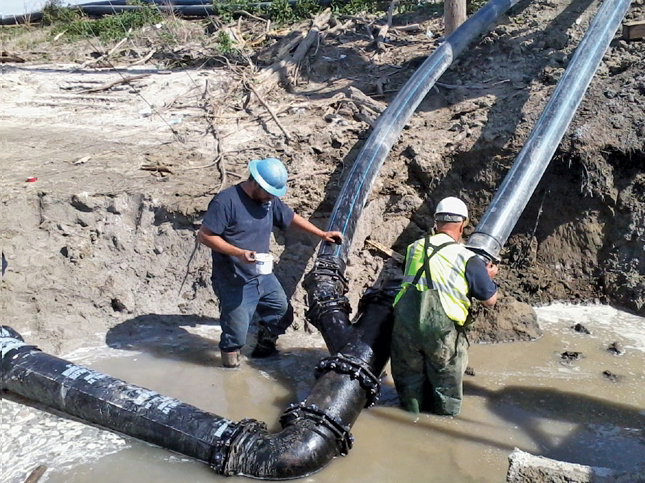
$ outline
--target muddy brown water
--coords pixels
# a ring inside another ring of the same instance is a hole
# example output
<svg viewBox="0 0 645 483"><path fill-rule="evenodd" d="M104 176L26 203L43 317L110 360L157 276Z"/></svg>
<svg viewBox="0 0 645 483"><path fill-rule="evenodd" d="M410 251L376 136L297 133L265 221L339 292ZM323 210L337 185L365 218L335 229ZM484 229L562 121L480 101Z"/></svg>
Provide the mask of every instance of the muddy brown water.
<svg viewBox="0 0 645 483"><path fill-rule="evenodd" d="M628 471L645 460L645 320L607 307L571 307L555 305L537 310L546 336L534 342L470 346L470 364L476 375L466 377L466 397L461 415L456 418L408 414L398 409L391 380L386 377L380 405L362 413L352 431L356 441L348 456L338 458L318 473L300 480L313 483L430 481L440 483L502 482L505 478L508 454L516 447L528 452L566 461ZM64 419L6 399L3 403L3 482L22 483L31 470L41 463L50 466L43 480L49 483L107 483L129 481L145 483L244 481L215 475L206 465L141 442ZM266 421L272 430L279 430L277 419L287 404L305 397L313 381L307 366L325 353L321 348L287 349L278 361L246 364L241 370L225 370L207 363L186 362L186 346L160 355L111 349L93 349L71 355L78 363L169 395L231 419L253 418ZM213 327L194 329L204 338L218 339ZM625 354L617 356L606 348L617 341ZM577 333L570 327L581 322L592 334ZM567 361L562 352L581 352L579 360ZM79 434L94 431L83 440L69 437L70 430ZM47 431L63 424L78 425L51 433ZM40 439L53 446L45 451ZM602 375L606 370L617 377L612 378Z"/></svg>

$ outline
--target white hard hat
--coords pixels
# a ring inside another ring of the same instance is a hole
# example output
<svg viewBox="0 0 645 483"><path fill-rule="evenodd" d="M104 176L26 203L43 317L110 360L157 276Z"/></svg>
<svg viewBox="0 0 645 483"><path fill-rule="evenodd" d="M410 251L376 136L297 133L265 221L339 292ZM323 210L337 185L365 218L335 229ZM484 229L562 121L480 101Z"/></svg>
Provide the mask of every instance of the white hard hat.
<svg viewBox="0 0 645 483"><path fill-rule="evenodd" d="M467 205L461 199L454 197L447 197L440 201L435 210L435 219L440 221L455 222L459 222L469 219Z"/></svg>

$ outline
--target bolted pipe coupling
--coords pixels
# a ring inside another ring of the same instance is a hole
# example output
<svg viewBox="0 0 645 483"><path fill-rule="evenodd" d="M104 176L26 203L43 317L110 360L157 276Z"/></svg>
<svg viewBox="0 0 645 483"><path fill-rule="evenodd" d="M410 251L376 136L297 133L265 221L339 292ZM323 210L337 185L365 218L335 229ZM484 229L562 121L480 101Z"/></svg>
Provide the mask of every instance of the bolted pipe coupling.
<svg viewBox="0 0 645 483"><path fill-rule="evenodd" d="M250 436L267 433L267 427L266 423L251 419L245 418L238 423L218 428L215 435L218 438L213 446L209 465L219 474L230 476L237 474L236 470L231 468L231 462L238 459L236 448L240 447L240 442L245 440Z"/></svg>
<svg viewBox="0 0 645 483"><path fill-rule="evenodd" d="M328 371L333 371L339 374L344 374L349 375L352 380L357 380L360 384L361 388L365 390L367 394L367 401L365 405L366 408L372 407L376 402L380 395L380 378L373 373L365 362L355 357L340 353L336 355L321 360L315 370L316 379Z"/></svg>
<svg viewBox="0 0 645 483"><path fill-rule="evenodd" d="M280 418L280 422L283 428L297 423L301 421L311 421L327 430L335 437L339 452L342 456L346 456L353 445L354 438L350 432L350 426L344 425L340 419L332 416L314 404L308 406L303 402L296 404L292 404L288 407Z"/></svg>
<svg viewBox="0 0 645 483"><path fill-rule="evenodd" d="M348 300L345 296L348 290L348 281L343 275L338 261L332 257L319 257L316 261L313 269L306 276L303 282L303 286L308 293L307 298L309 309L305 314L309 322L320 330L319 320L326 314L337 311L341 311L348 315L351 311L351 307Z"/></svg>

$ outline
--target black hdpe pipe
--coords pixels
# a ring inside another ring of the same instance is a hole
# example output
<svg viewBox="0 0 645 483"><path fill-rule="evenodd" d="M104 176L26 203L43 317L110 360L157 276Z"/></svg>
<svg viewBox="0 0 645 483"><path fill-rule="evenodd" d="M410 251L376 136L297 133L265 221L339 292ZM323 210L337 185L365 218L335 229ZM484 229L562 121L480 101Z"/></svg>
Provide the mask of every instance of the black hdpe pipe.
<svg viewBox="0 0 645 483"><path fill-rule="evenodd" d="M212 4L182 5L175 5L159 4L155 3L155 7L162 13L172 13L183 16L192 17L204 17L216 15L217 11ZM139 11L150 7L144 6L121 5L82 5L77 8L89 16L100 16L116 14L126 12Z"/></svg>
<svg viewBox="0 0 645 483"><path fill-rule="evenodd" d="M0 346L2 350L2 390L9 391L84 420L140 439L206 462L217 472L224 475L244 475L262 479L279 480L302 477L320 470L336 456L347 454L353 441L350 430L363 408L374 403L378 395L380 375L388 359L392 319L392 304L396 290L391 288L366 292L361 303L361 312L351 334L339 354L322 360L316 370L319 375L310 395L303 403L291 405L281 416L282 432L269 434L264 423L253 420L235 422L201 410L177 400L44 353L34 346L27 345L13 329L3 326L0 335Z"/></svg>
<svg viewBox="0 0 645 483"><path fill-rule="evenodd" d="M330 337L324 339L333 354L337 346L336 340L344 340L344 333L351 330L349 315L350 307L345 295L347 291L347 280L343 277L349 251L358 221L375 180L391 148L415 110L439 78L456 58L469 44L492 26L498 17L520 0L491 0L449 36L424 62L403 87L383 114L379 117L371 134L359 153L338 197L331 218L328 229L343 232L344 242L340 245L322 242L313 270L306 276L303 284L308 293L308 304L310 308L306 315L312 324Z"/></svg>
<svg viewBox="0 0 645 483"><path fill-rule="evenodd" d="M630 4L630 0L604 0L583 39L573 55L567 68L534 128L485 213L467 243L468 247L494 260L499 260L499 254L542 177L584 96L593 77Z"/></svg>
<svg viewBox="0 0 645 483"><path fill-rule="evenodd" d="M349 431L363 408L374 403L379 392L379 377L389 357L389 344L392 320L392 302L397 288L386 285L380 290L366 293L359 307L359 314L354 325L349 322L350 305L344 295L347 291L347 282L343 275L349 248L367 195L388 152L409 117L438 78L459 53L500 15L517 2L512 0L492 0L452 34L413 76L380 119L358 158L335 206L330 225L345 235L341 246L323 245L317 257L314 269L305 279L310 309L306 315L321 332L332 356L321 361L317 369L320 376L307 400L287 408L281 419L283 431L269 435L264 424L253 420L244 420L237 423L202 411L191 406L43 353L33 346L25 345L16 333L8 329L2 331L2 389L11 391L96 424L119 431L207 462L220 474L279 480L305 476L323 468L337 455L346 454L353 442Z"/></svg>
<svg viewBox="0 0 645 483"><path fill-rule="evenodd" d="M520 0L492 0L471 17L448 37L424 62L403 87L383 114L379 117L371 134L359 153L337 200L328 229L342 232L348 242L338 245L323 242L318 257L333 257L343 270L357 223L377 175L391 148L398 138L405 125L425 96L457 56L461 54L469 44L492 26L498 17Z"/></svg>
<svg viewBox="0 0 645 483"><path fill-rule="evenodd" d="M222 11L216 6L211 2L207 2L188 0L173 0L169 2L161 0L143 0L147 3L154 4L162 13L173 13L177 15L188 17L206 17L216 15ZM102 16L125 12L136 11L148 8L147 6L135 5L127 5L125 0L116 0L105 4L96 3L79 5L77 8L87 15L94 16ZM242 9L252 7L269 7L273 2L259 2L250 4L240 4L238 8ZM320 0L315 3L321 6L327 6L331 5L331 0ZM231 8L235 6L230 4L223 4L224 7ZM295 5L298 0L290 0L288 3Z"/></svg>

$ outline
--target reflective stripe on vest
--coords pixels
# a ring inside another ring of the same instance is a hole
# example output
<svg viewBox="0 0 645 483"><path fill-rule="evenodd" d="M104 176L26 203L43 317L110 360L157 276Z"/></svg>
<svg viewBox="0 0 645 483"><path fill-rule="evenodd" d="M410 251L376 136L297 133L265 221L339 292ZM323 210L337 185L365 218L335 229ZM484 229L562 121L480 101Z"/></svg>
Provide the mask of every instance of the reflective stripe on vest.
<svg viewBox="0 0 645 483"><path fill-rule="evenodd" d="M438 291L443 308L447 316L461 326L465 323L471 303L468 294L468 284L466 278L466 262L476 255L462 245L455 243L442 248L429 260L432 283L432 287ZM417 273L424 263L424 258L425 239L421 239L408 246L402 289L395 300L395 304L408 286L412 284ZM433 248L453 239L449 236L441 233L430 238L430 247L428 247L428 255ZM422 291L427 290L429 285L425 271L416 285L417 290Z"/></svg>

